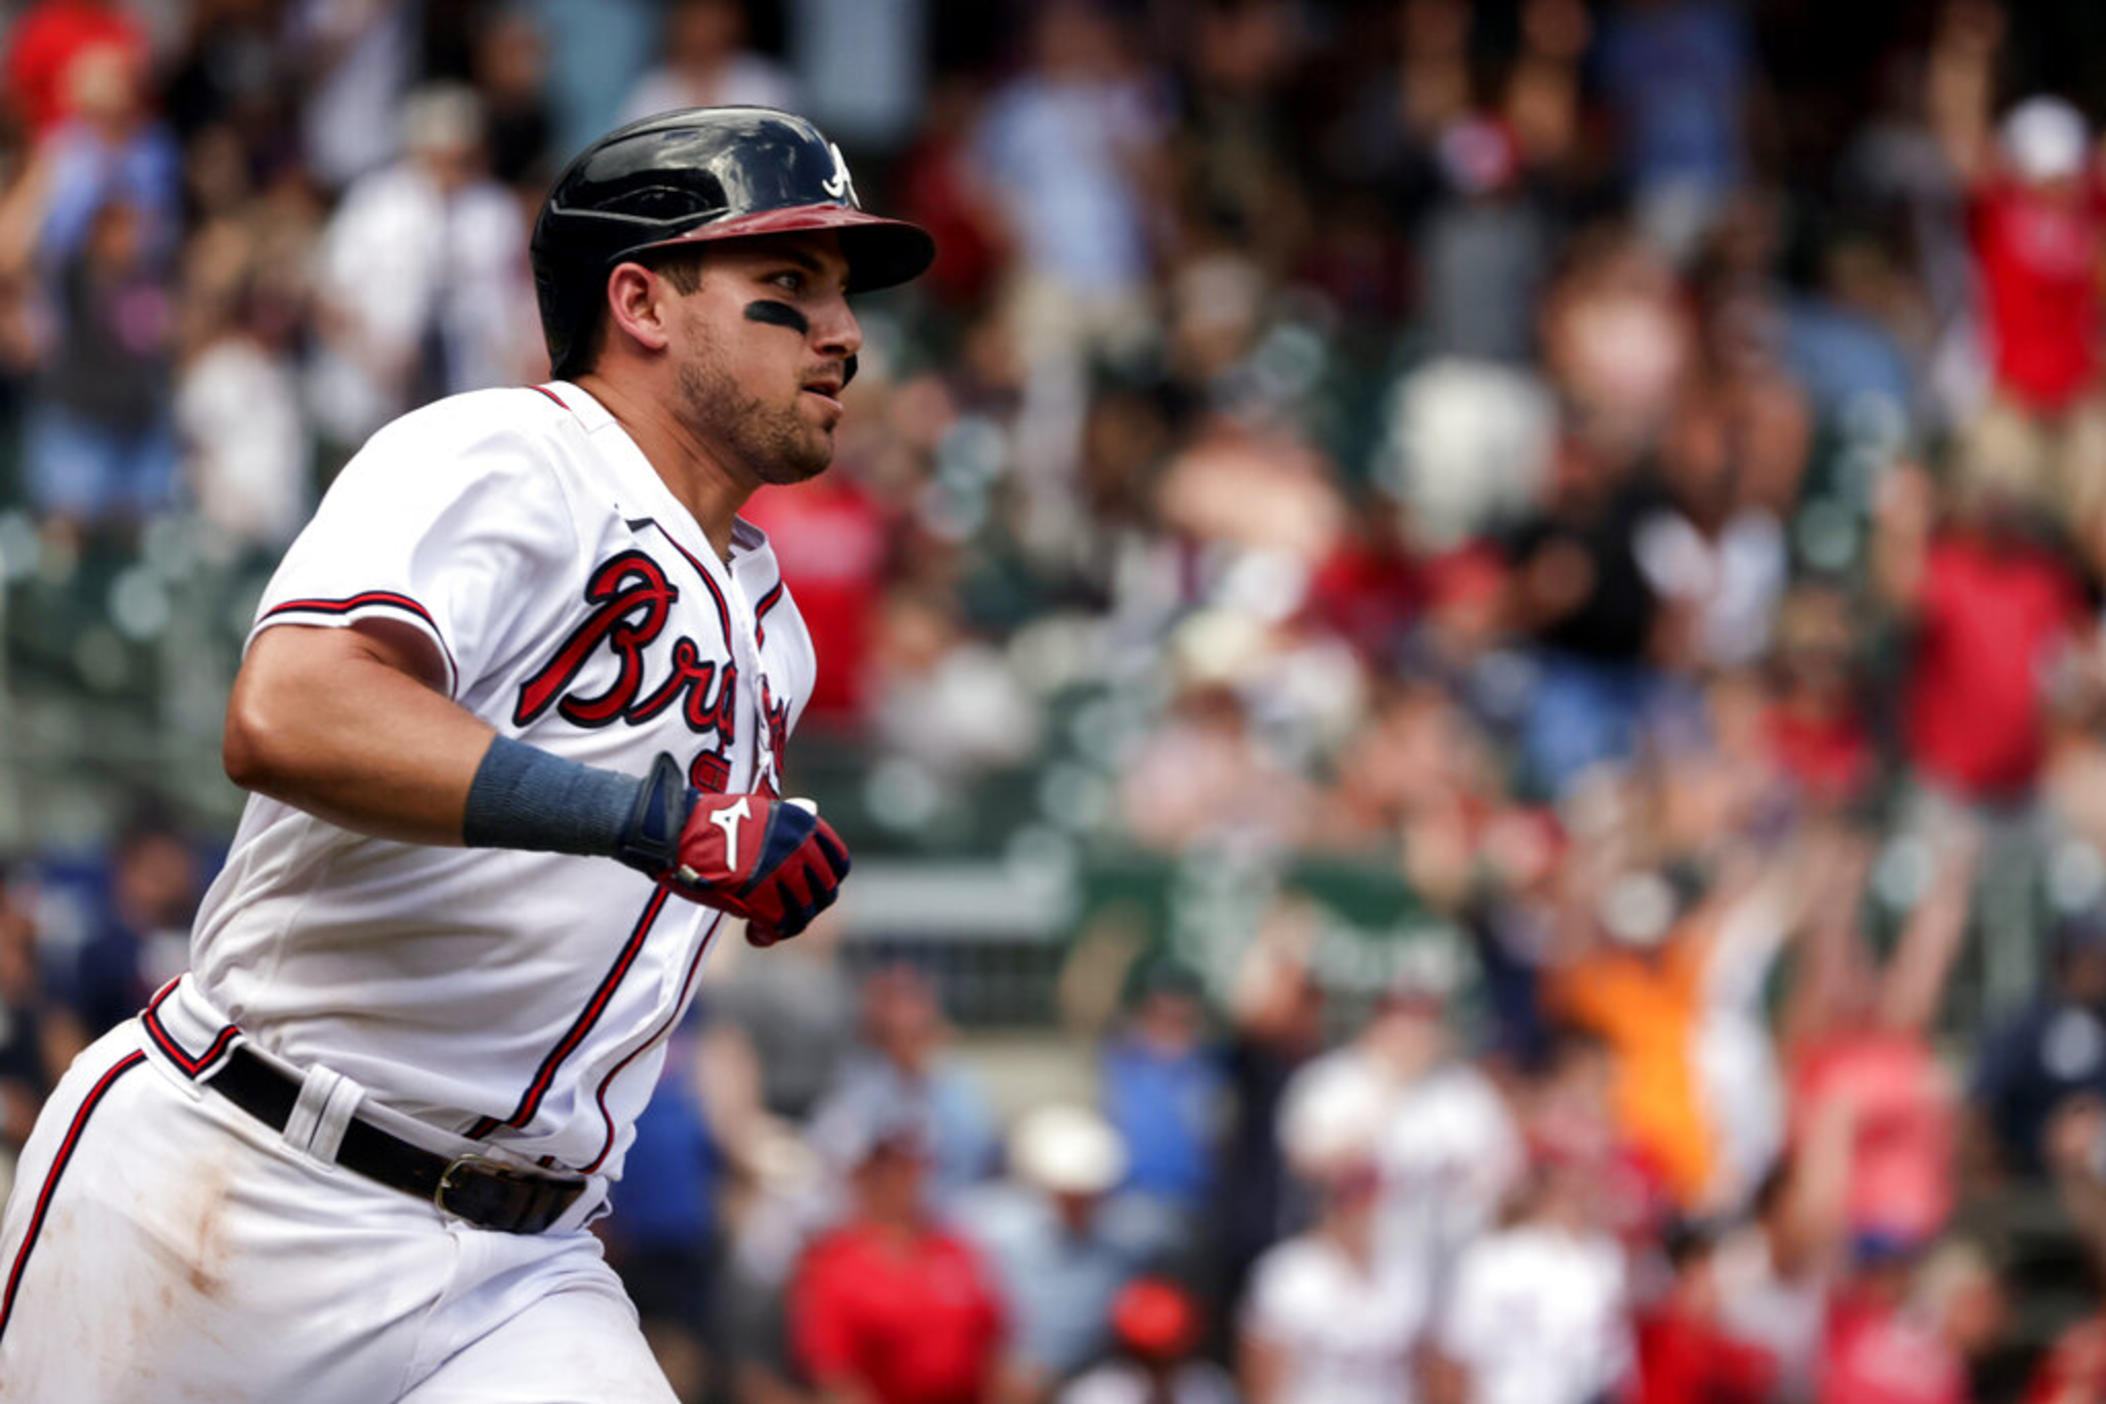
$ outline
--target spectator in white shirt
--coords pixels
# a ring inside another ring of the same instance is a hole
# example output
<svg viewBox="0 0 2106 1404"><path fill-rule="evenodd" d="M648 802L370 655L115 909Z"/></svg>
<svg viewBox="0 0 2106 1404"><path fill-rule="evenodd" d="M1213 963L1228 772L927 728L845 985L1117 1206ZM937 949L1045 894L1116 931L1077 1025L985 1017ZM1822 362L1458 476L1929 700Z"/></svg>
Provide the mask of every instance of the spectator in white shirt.
<svg viewBox="0 0 2106 1404"><path fill-rule="evenodd" d="M526 256L527 217L515 197L483 171L483 112L474 91L458 85L435 85L411 95L401 113L406 157L351 184L324 234L317 277L322 342L310 387L316 416L329 438L354 445L385 421L440 395L537 379L545 368L532 310L535 304Z"/></svg>
<svg viewBox="0 0 2106 1404"><path fill-rule="evenodd" d="M791 76L779 65L746 48L746 21L743 7L734 0L680 0L666 17L664 61L641 76L623 104L622 120L628 122L668 110L692 106L761 106L798 111L799 95Z"/></svg>
<svg viewBox="0 0 2106 1404"><path fill-rule="evenodd" d="M1361 1034L1351 1043L1308 1064L1289 1085L1282 1106L1282 1137L1292 1140L1291 1125L1309 1103L1348 1085L1360 1085L1373 1100L1371 1122L1376 1128L1370 1149L1378 1175L1377 1230L1380 1251L1406 1261L1430 1283L1439 1284L1460 1247L1492 1225L1520 1175L1524 1154L1513 1119L1500 1093L1477 1067L1454 1056L1444 1011L1454 977L1429 965L1400 975Z"/></svg>
<svg viewBox="0 0 2106 1404"><path fill-rule="evenodd" d="M253 285L243 290L232 313L183 369L175 393L175 420L184 443L186 477L201 516L212 525L227 551L281 548L295 536L311 511L312 450L288 345L297 308Z"/></svg>
<svg viewBox="0 0 2106 1404"><path fill-rule="evenodd" d="M1269 1250L1256 1261L1239 1325L1238 1372L1247 1404L1413 1404L1418 1399L1419 1343L1430 1313L1428 1284L1415 1262L1378 1251L1376 1219L1381 1187L1374 1155L1383 1102L1381 1089L1371 1082L1334 1077L1309 1090L1282 1123L1286 1154L1296 1173L1320 1186L1323 1207L1316 1227Z"/></svg>
<svg viewBox="0 0 2106 1404"><path fill-rule="evenodd" d="M1435 1329L1428 1378L1429 1404L1598 1404L1617 1391L1632 1369L1626 1262L1621 1244L1603 1229L1605 1165L1598 1156L1552 1147L1539 1153L1519 1218L1509 1227L1474 1242L1461 1253Z"/></svg>

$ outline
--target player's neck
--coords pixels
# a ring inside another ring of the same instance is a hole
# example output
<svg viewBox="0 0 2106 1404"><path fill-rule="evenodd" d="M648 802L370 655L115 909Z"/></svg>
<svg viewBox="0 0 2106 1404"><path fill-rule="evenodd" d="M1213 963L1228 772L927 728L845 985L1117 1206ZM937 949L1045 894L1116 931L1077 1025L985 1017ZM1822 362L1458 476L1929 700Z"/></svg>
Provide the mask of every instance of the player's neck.
<svg viewBox="0 0 2106 1404"><path fill-rule="evenodd" d="M689 511L719 559L728 559L737 513L755 490L666 406L662 398L628 391L595 372L585 372L574 381L600 402L625 430L675 498Z"/></svg>

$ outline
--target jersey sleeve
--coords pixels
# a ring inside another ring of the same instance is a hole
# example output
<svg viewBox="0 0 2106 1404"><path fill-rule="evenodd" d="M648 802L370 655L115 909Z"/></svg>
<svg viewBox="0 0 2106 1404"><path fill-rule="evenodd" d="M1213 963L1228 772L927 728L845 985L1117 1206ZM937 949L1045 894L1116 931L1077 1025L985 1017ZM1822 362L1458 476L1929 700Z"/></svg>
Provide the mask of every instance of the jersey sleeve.
<svg viewBox="0 0 2106 1404"><path fill-rule="evenodd" d="M574 519L555 469L529 435L509 431L445 436L420 433L417 415L382 430L345 468L267 585L250 638L277 624L341 627L379 618L406 623L429 637L443 659L448 695L460 699L502 650L504 640L550 581L565 578L581 550Z"/></svg>

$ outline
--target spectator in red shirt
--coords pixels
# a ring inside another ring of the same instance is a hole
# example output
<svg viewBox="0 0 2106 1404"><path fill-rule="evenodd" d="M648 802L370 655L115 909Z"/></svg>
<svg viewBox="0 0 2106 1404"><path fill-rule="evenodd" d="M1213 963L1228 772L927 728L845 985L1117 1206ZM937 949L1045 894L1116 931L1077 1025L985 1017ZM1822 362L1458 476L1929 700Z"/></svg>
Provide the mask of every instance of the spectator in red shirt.
<svg viewBox="0 0 2106 1404"><path fill-rule="evenodd" d="M789 1327L794 1353L825 1404L982 1404L993 1396L1004 1328L1003 1312L988 1271L972 1247L931 1223L922 1206L928 1153L918 1129L873 1127L853 1176L854 1210L847 1221L811 1245L789 1289Z"/></svg>
<svg viewBox="0 0 2106 1404"><path fill-rule="evenodd" d="M2095 338L2098 328L2097 265L2106 237L2100 187L2089 165L2089 135L2082 114L2059 98L2036 96L2017 105L2004 119L1999 133L2000 165L1976 186L1970 209L1970 231L1982 281L1986 330L1998 390L2023 409L2050 415L2062 411L2089 388L2096 368Z"/></svg>
<svg viewBox="0 0 2106 1404"><path fill-rule="evenodd" d="M2066 1329L2038 1365L2024 1396L2024 1404L2090 1404L2106 1396L2106 1319L2094 1314Z"/></svg>
<svg viewBox="0 0 2106 1404"><path fill-rule="evenodd" d="M836 471L790 492L765 490L757 494L742 514L768 534L785 582L803 617L821 666L803 720L827 726L853 728L864 722L871 690L872 654L890 542L882 509L852 475ZM765 626L769 603L765 596L752 601Z"/></svg>
<svg viewBox="0 0 2106 1404"><path fill-rule="evenodd" d="M1803 937L1802 962L1785 1016L1792 1141L1801 1151L1839 1139L1849 1146L1843 1201L1848 1233L1908 1245L1928 1244L1942 1231L1955 1205L1958 1093L1939 1061L1930 1036L1967 926L1980 846L1978 836L1956 834L1931 855L1933 876L1886 959L1879 962L1862 939L1857 919L1870 853L1853 853L1846 866L1855 876L1838 891L1851 894L1817 908Z"/></svg>
<svg viewBox="0 0 2106 1404"><path fill-rule="evenodd" d="M1992 133L1987 115L2003 24L1993 6L1953 6L1932 56L1931 108L1949 159L1969 187L1968 232L1978 277L1984 351L1994 376L1993 396L1965 432L1960 472L1970 482L1999 484L2056 515L2096 560L2106 558L2106 399L2099 394L2097 347L2100 324L2098 270L2106 245L2106 201L2084 116L2061 99L2037 95L2015 105Z"/></svg>
<svg viewBox="0 0 2106 1404"><path fill-rule="evenodd" d="M1982 485L1964 488L1951 522L1933 529L1929 488L1920 475L1899 469L1883 490L1875 567L1888 600L1914 625L1914 651L1904 692L1908 757L1926 782L1967 802L2008 801L2029 795L2045 753L2048 736L2047 682L2078 634L2084 609L2078 576L2059 555L2027 533L2017 502L2001 489Z"/></svg>
<svg viewBox="0 0 2106 1404"><path fill-rule="evenodd" d="M75 58L92 46L115 45L142 63L146 55L144 36L130 18L108 0L44 0L21 15L9 40L4 68L6 92L18 115L40 136L69 114L66 75Z"/></svg>
<svg viewBox="0 0 2106 1404"><path fill-rule="evenodd" d="M2002 1325L2002 1300L1995 1274L1979 1250L1960 1241L1946 1244L1921 1261L1891 1242L1861 1242L1859 1279L1837 1299L1830 1314L1821 1381L1821 1404L1965 1404L1970 1397L1968 1359L1991 1344Z"/></svg>
<svg viewBox="0 0 2106 1404"><path fill-rule="evenodd" d="M1789 778L1800 797L1815 810L1831 810L1861 797L1876 777L1876 756L1861 708L1853 662L1857 649L1848 600L1840 590L1822 584L1799 587L1785 598L1777 614L1764 727L1772 759Z"/></svg>
<svg viewBox="0 0 2106 1404"><path fill-rule="evenodd" d="M1633 1404L1764 1404L1770 1397L1777 1374L1777 1361L1762 1347L1734 1338L1720 1322L1721 1294L1714 1268L1717 1240L1709 1230L1693 1223L1670 1235L1666 1247L1675 1276L1666 1297L1637 1321L1638 1382Z"/></svg>

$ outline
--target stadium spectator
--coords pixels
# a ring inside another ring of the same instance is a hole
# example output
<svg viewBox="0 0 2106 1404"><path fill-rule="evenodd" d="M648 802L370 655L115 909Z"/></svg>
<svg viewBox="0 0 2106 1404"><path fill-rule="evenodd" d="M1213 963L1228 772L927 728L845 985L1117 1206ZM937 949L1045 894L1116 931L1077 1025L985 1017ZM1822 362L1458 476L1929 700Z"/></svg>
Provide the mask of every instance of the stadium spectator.
<svg viewBox="0 0 2106 1404"><path fill-rule="evenodd" d="M1422 1258L1386 1250L1380 1239L1383 1180L1378 1143L1392 1124L1385 1089L1377 1081L1327 1075L1293 1101L1280 1130L1285 1154L1300 1175L1316 1187L1322 1204L1314 1227L1275 1245L1256 1261L1240 1314L1237 1356L1239 1381L1247 1404L1368 1404L1419 1399L1420 1341L1434 1308L1433 1281Z"/></svg>
<svg viewBox="0 0 2106 1404"><path fill-rule="evenodd" d="M1780 1404L1808 1404L1818 1396L1819 1377L1833 1292L1846 1267L1848 1174L1856 1129L1853 1110L1839 1101L1777 1164L1756 1191L1749 1220L1726 1233L1715 1249L1712 1270L1718 1292L1718 1323L1730 1337L1765 1350L1773 1368L1770 1397Z"/></svg>
<svg viewBox="0 0 2106 1404"><path fill-rule="evenodd" d="M1127 1170L1123 1190L1155 1202L1182 1219L1193 1219L1211 1188L1212 1159L1225 1089L1215 1051L1205 1040L1205 1012L1198 985L1187 973L1168 966L1144 972L1134 1008L1100 1053L1098 1082L1103 1112L1127 1150Z"/></svg>
<svg viewBox="0 0 2106 1404"><path fill-rule="evenodd" d="M2106 1389L2106 1323L2092 1315L2065 1329L2039 1363L2024 1395L2025 1404L2078 1404L2099 1398Z"/></svg>
<svg viewBox="0 0 2106 1404"><path fill-rule="evenodd" d="M697 1034L707 1012L692 1014L669 1041L658 1085L640 1117L624 1161L620 1212L608 1220L603 1233L609 1257L636 1307L647 1341L683 1404L704 1399L709 1384L710 1288L717 1235L717 1203L722 1163L696 1071L701 1046Z"/></svg>
<svg viewBox="0 0 2106 1404"><path fill-rule="evenodd" d="M1061 1389L1053 1404L1236 1404L1238 1397L1233 1379L1217 1364L1196 1355L1203 1327L1198 1304L1188 1291L1164 1278L1141 1278L1129 1283L1112 1303L1112 1335L1119 1354L1079 1374Z"/></svg>
<svg viewBox="0 0 2106 1404"><path fill-rule="evenodd" d="M1621 0L1604 15L1598 58L1607 106L1622 128L1620 142L1636 205L1648 233L1672 254L1688 254L1746 170L1750 111L1759 80L1753 36L1740 7L1717 0Z"/></svg>
<svg viewBox="0 0 2106 1404"><path fill-rule="evenodd" d="M54 293L61 330L47 357L45 398L30 421L25 456L35 501L55 537L71 540L90 528L134 530L174 500L179 455L169 406L174 312L167 270L148 248L141 210L118 200L97 209L81 244L56 272Z"/></svg>
<svg viewBox="0 0 2106 1404"><path fill-rule="evenodd" d="M1642 867L1604 875L1593 898L1595 913L1580 917L1596 933L1554 974L1546 1002L1564 1020L1599 1037L1614 1054L1617 1120L1622 1134L1657 1171L1685 1210L1701 1210L1712 1192L1720 1151L1708 1114L1697 1056L1697 1035L1705 1013L1705 967L1715 933L1712 924L1686 910L1685 897L1662 871Z"/></svg>
<svg viewBox="0 0 2106 1404"><path fill-rule="evenodd" d="M1969 427L1960 468L1971 486L1996 488L2060 520L2073 539L2095 556L2106 467L2106 405L2098 391L2097 335L2100 311L2094 272L2106 234L2106 211L2085 115L2059 98L2037 94L2011 107L1991 133L1987 107L2001 23L1968 30L1956 25L1943 38L1944 72L1934 111L1948 158L1969 187L1968 231L1983 290L1984 338L1994 380L1990 398Z"/></svg>
<svg viewBox="0 0 2106 1404"><path fill-rule="evenodd" d="M881 503L861 484L858 464L850 459L818 481L793 492L762 490L743 514L770 535L786 583L807 622L816 654L826 660L799 723L854 732L867 726L880 684L873 644L880 631L882 598L891 553L890 526Z"/></svg>
<svg viewBox="0 0 2106 1404"><path fill-rule="evenodd" d="M1885 964L1876 964L1862 943L1857 902L1835 899L1817 910L1806 935L1805 969L1792 993L1784 1043L1795 1139L1804 1138L1826 1115L1847 1114L1854 1124L1845 1208L1849 1232L1920 1251L1943 1231L1955 1202L1958 1098L1931 1045L1930 1036L1967 923L1980 844L1962 833L1932 855L1933 872ZM1839 1100L1848 1113L1831 1110Z"/></svg>
<svg viewBox="0 0 2106 1404"><path fill-rule="evenodd" d="M1010 1179L980 1189L955 1207L955 1221L996 1267L1011 1326L1008 1387L1024 1400L1044 1400L1061 1379L1101 1357L1109 1341L1111 1308L1120 1290L1164 1248L1153 1213L1131 1214L1110 1195L1126 1173L1126 1148L1103 1118L1080 1107L1055 1103L1034 1107L1012 1129L1008 1150Z"/></svg>
<svg viewBox="0 0 2106 1404"><path fill-rule="evenodd" d="M934 1223L925 1207L928 1152L917 1127L871 1125L861 1151L852 1156L854 1205L850 1218L808 1248L789 1290L794 1356L826 1404L984 1404L995 1399L1006 1317L992 1274L972 1246Z"/></svg>
<svg viewBox="0 0 2106 1404"><path fill-rule="evenodd" d="M1961 1241L1946 1243L1927 1256L1875 1236L1858 1244L1858 1271L1838 1296L1831 1313L1823 1359L1820 1399L1829 1404L1961 1404L1972 1396L1968 1376L1969 1358L1983 1350L1997 1329L2003 1307L1992 1268L1978 1247Z"/></svg>
<svg viewBox="0 0 2106 1404"><path fill-rule="evenodd" d="M2106 914L2089 910L2066 918L2060 924L2048 985L2036 1003L1985 1035L1977 1056L1970 1095L1974 1117L1990 1137L1996 1161L2011 1174L2038 1178L2046 1169L2044 1137L2058 1110L2073 1097L2106 1097Z"/></svg>
<svg viewBox="0 0 2106 1404"><path fill-rule="evenodd" d="M70 1049L59 1046L60 1031L49 1016L46 995L39 978L36 930L4 873L0 871L0 1195L4 1195L12 1159L30 1132L36 1112L70 1057Z"/></svg>
<svg viewBox="0 0 2106 1404"><path fill-rule="evenodd" d="M1721 1404L1761 1404L1773 1397L1778 1362L1763 1347L1738 1339L1723 1318L1724 1296L1716 1266L1717 1241L1709 1228L1691 1224L1669 1238L1665 1252L1673 1280L1661 1300L1638 1314L1635 1336L1637 1386L1633 1397L1645 1404L1674 1404L1699 1399Z"/></svg>
<svg viewBox="0 0 2106 1404"><path fill-rule="evenodd" d="M74 108L68 90L70 71L80 54L97 47L115 47L132 66L145 62L146 36L124 7L104 0L38 0L15 18L8 41L5 65L6 85L13 114L40 135L62 121Z"/></svg>
<svg viewBox="0 0 2106 1404"><path fill-rule="evenodd" d="M1832 812L1864 797L1876 782L1878 759L1870 729L1861 680L1855 662L1858 644L1847 595L1830 584L1812 583L1792 589L1780 603L1767 668L1768 700L1764 725L1771 756L1811 811Z"/></svg>
<svg viewBox="0 0 2106 1404"><path fill-rule="evenodd" d="M1134 72L1133 54L1114 12L1095 0L1057 0L1043 7L1031 30L1031 67L991 96L976 137L979 159L1021 245L1016 320L1026 357L1080 355L1117 346L1146 331L1133 297L1145 284L1151 267L1149 179L1166 126L1160 98L1145 73Z"/></svg>
<svg viewBox="0 0 2106 1404"><path fill-rule="evenodd" d="M1286 1230L1300 1210L1279 1136L1281 1104L1299 1069L1324 1050L1325 993L1309 964L1310 912L1284 904L1268 913L1239 969L1226 1013L1230 1024L1221 1061L1228 1099L1227 1120L1216 1146L1215 1198L1206 1215L1216 1267L1207 1284L1218 1301L1241 1301L1250 1267Z"/></svg>
<svg viewBox="0 0 2106 1404"><path fill-rule="evenodd" d="M341 191L394 158L405 144L395 114L415 74L418 8L405 0L292 0L285 11L285 61L298 76L298 129L304 166L329 189Z"/></svg>
<svg viewBox="0 0 2106 1404"><path fill-rule="evenodd" d="M407 156L361 177L347 189L323 236L317 292L322 345L310 390L319 420L333 442L350 448L407 408L440 395L530 379L541 356L528 318L533 302L522 237L527 218L514 196L484 173L484 111L472 88L440 84L415 92L402 106L399 123Z"/></svg>
<svg viewBox="0 0 2106 1404"><path fill-rule="evenodd" d="M797 111L800 99L790 76L779 65L747 48L745 8L738 0L677 0L666 14L661 63L641 76L623 104L622 121L634 120L672 109L694 106L760 106Z"/></svg>
<svg viewBox="0 0 2106 1404"><path fill-rule="evenodd" d="M1509 542L1512 618L1538 648L1538 672L1522 744L1537 783L1559 794L1590 765L1634 756L1643 735L1676 700L1677 680L1655 664L1666 659L1668 641L1679 633L1670 617L1675 601L1648 568L1640 546L1647 529L1669 521L1657 490L1586 443L1570 439L1560 447L1547 506L1516 528ZM1604 433L1639 432L1634 424Z"/></svg>
<svg viewBox="0 0 2106 1404"><path fill-rule="evenodd" d="M2027 530L2019 502L1994 484L1964 486L1949 522L1934 521L1934 500L1919 473L1897 472L1884 484L1874 562L1880 588L1911 626L1913 646L1905 692L1908 755L1921 782L1962 802L2022 800L2028 796L2044 756L2047 738L2047 680L2076 642L2084 615L2080 580L2060 556Z"/></svg>
<svg viewBox="0 0 2106 1404"><path fill-rule="evenodd" d="M948 1034L933 984L923 973L903 964L877 970L863 980L861 1046L842 1064L833 1087L812 1114L808 1135L824 1151L838 1137L874 1120L922 1128L932 1209L955 1202L955 1197L994 1172L1000 1150L994 1115L978 1075L944 1049Z"/></svg>
<svg viewBox="0 0 2106 1404"><path fill-rule="evenodd" d="M104 902L84 943L72 955L71 965L48 976L68 1043L67 1058L117 1024L137 1013L156 989L186 968L189 923L201 894L197 857L185 835L165 816L150 809L136 815L111 850Z"/></svg>
<svg viewBox="0 0 2106 1404"><path fill-rule="evenodd" d="M202 518L219 531L231 550L280 548L289 543L307 519L312 496L313 452L301 389L287 353L297 329L298 304L266 287L253 275L243 278L229 308L182 367L174 392L173 417L184 446L184 480Z"/></svg>
<svg viewBox="0 0 2106 1404"><path fill-rule="evenodd" d="M1351 1043L1311 1062L1296 1075L1283 1100L1279 1133L1293 1164L1293 1145L1313 1137L1321 1142L1332 1105L1365 1105L1374 1182L1374 1224L1385 1267L1394 1264L1422 1283L1440 1283L1464 1245L1494 1224L1523 1167L1521 1140L1505 1103L1489 1078L1456 1050L1444 1018L1453 978L1444 971L1407 965L1384 993L1377 1010Z"/></svg>
<svg viewBox="0 0 2106 1404"><path fill-rule="evenodd" d="M1622 1248L1605 1229L1605 1164L1590 1149L1544 1142L1535 1147L1518 1214L1513 1223L1476 1239L1463 1251L1432 1327L1427 1396L1431 1404L1495 1401L1499 1404L1578 1404L1626 1389L1633 1367L1629 1313L1629 1271Z"/></svg>
<svg viewBox="0 0 2106 1404"><path fill-rule="evenodd" d="M547 57L545 39L539 26L522 10L506 6L475 36L471 75L485 110L485 135L491 175L499 182L532 195L555 174L556 164L568 154L554 150L554 121L546 91Z"/></svg>

